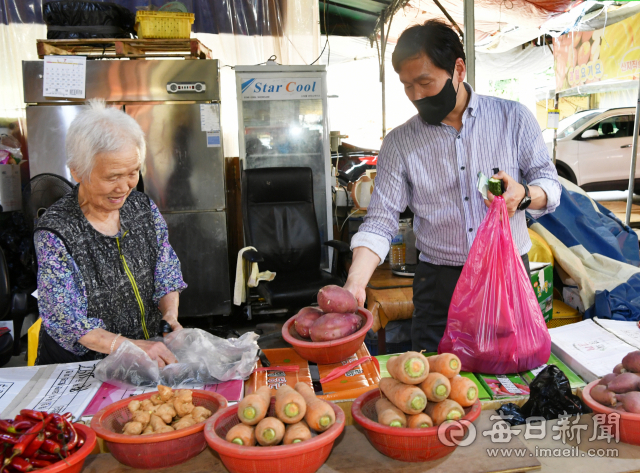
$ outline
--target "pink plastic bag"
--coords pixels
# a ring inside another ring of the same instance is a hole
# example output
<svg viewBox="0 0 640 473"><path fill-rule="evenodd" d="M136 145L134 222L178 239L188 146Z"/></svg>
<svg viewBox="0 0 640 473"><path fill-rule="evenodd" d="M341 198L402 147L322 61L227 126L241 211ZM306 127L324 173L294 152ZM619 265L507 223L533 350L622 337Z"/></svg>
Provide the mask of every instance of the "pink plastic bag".
<svg viewBox="0 0 640 473"><path fill-rule="evenodd" d="M529 277L512 238L506 205L503 197L496 197L479 229L468 258L455 289L449 310L446 330L438 348L438 353L454 353L461 359L463 371L497 374L502 374L526 371L540 366L549 360L551 343L549 334Z"/></svg>

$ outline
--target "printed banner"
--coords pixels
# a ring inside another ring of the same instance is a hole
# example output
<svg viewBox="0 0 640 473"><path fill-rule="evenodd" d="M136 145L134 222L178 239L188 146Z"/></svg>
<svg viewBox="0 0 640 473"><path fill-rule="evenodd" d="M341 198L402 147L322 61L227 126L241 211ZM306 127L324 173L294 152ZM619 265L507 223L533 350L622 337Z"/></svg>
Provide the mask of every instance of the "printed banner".
<svg viewBox="0 0 640 473"><path fill-rule="evenodd" d="M312 99L322 99L322 86L321 77L305 78L301 77L289 78L255 78L248 76L242 76L241 93L243 101L254 100L289 100Z"/></svg>
<svg viewBox="0 0 640 473"><path fill-rule="evenodd" d="M637 78L640 73L640 13L602 29L591 31L572 32L554 39L554 64L556 79L556 92L562 91L586 84L610 80L632 80Z"/></svg>

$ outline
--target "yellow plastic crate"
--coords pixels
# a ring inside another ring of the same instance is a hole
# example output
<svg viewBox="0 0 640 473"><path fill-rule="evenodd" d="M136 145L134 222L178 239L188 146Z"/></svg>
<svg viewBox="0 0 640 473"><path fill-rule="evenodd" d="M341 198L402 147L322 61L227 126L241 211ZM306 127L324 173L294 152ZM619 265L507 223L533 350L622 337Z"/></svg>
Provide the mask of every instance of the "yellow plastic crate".
<svg viewBox="0 0 640 473"><path fill-rule="evenodd" d="M139 38L178 39L186 39L190 38L191 26L194 22L195 15L191 13L168 12L148 11L138 11L136 15L136 30Z"/></svg>
<svg viewBox="0 0 640 473"><path fill-rule="evenodd" d="M562 301L557 299L553 299L553 314L552 319L548 321L546 325L549 328L553 328L573 323L579 322L583 320L582 315L575 309L569 306Z"/></svg>

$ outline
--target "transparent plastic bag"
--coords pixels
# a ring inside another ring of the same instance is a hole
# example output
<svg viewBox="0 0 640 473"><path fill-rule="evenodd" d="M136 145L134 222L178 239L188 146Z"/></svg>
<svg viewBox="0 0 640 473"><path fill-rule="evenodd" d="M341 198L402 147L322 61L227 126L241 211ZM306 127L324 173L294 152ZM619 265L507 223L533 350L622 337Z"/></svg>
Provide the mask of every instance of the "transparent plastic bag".
<svg viewBox="0 0 640 473"><path fill-rule="evenodd" d="M549 359L551 340L530 280L512 237L506 204L502 197L496 197L479 229L453 295L449 310L446 330L438 348L438 353L453 353L460 357L464 371L500 374L526 371L546 363Z"/></svg>
<svg viewBox="0 0 640 473"><path fill-rule="evenodd" d="M100 380L122 388L139 387L151 387L161 384L172 387L176 387L182 384L213 384L234 379L248 379L258 359L258 335L252 332L246 333L239 338L223 339L198 329L185 329L156 340L164 342L177 359L178 363L168 365L162 369L158 368L157 362L153 360L141 349L129 341L125 341L115 352L99 362L96 367L95 375Z"/></svg>

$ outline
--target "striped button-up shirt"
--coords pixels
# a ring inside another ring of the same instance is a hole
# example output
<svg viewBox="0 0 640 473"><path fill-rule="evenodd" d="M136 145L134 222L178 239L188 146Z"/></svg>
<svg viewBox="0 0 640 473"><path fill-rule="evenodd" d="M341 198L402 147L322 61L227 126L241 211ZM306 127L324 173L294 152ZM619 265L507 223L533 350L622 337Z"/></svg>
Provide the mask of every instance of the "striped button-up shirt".
<svg viewBox="0 0 640 473"><path fill-rule="evenodd" d="M514 178L542 188L547 196L546 209L528 211L535 219L553 210L559 205L561 189L556 170L550 158L538 124L532 113L520 103L493 97L475 94L469 85L464 84L471 97L462 118L462 127L460 131L449 125L434 126L426 123L417 115L390 132L384 141L378 158L374 192L364 222L352 240L352 248L363 246L373 250L383 262L399 226L399 214L409 207L415 215L413 225L421 260L438 265L461 266L465 263L478 229L488 210L480 193L477 189L478 173L491 177L493 168L499 168ZM527 253L531 247L524 211L517 211L510 221L513 238L521 255Z"/></svg>

